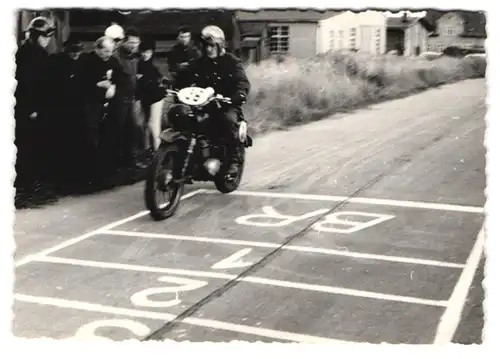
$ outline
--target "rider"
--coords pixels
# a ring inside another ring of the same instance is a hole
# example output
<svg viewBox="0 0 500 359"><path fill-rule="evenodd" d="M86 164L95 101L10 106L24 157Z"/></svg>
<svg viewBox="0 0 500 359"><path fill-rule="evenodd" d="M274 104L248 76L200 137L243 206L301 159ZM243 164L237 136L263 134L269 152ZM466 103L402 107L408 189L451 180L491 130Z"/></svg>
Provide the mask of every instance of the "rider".
<svg viewBox="0 0 500 359"><path fill-rule="evenodd" d="M225 36L223 30L216 26L211 25L204 28L201 33L201 57L192 61L187 69L178 78L175 85L178 89L189 86L212 87L216 93L231 98L231 104L224 104L212 118L218 125L213 124L209 127L218 127L214 132L226 137L230 140L231 164L228 173L235 174L242 161L242 153L244 146L238 139L239 125L243 118L242 106L245 102L250 90L250 84L239 58L227 52L225 48ZM182 106L173 106L168 117L173 119L183 113Z"/></svg>

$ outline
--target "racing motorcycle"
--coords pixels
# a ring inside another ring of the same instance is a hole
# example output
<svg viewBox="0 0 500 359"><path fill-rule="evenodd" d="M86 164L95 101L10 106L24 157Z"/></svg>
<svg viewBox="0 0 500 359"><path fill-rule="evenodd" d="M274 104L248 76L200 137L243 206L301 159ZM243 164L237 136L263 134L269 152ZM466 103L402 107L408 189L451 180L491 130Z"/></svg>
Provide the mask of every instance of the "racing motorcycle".
<svg viewBox="0 0 500 359"><path fill-rule="evenodd" d="M252 146L253 140L247 133L247 125L246 121L241 121L239 127L239 140L242 144L242 161L236 174L229 175L228 170L231 163L229 147L229 140L218 136L208 136L203 129L210 125L210 117L207 105L214 104L220 109L222 103L231 103L231 99L215 93L213 88L187 87L178 91L166 90L166 92L175 96L181 104L187 105L189 109L179 122L182 125L163 130L161 134L161 144L148 170L144 193L146 207L150 212L150 216L157 221L163 220L173 216L179 205L184 189L185 184L191 184L195 181L207 182L211 181L221 193L230 193L237 189L241 181L244 167L245 149Z"/></svg>

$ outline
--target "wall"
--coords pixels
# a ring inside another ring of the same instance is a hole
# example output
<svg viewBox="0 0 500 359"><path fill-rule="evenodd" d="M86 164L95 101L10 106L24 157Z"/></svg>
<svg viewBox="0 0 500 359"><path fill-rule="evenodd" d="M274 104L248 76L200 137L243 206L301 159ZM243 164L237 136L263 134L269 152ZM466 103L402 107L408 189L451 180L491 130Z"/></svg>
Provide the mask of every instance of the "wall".
<svg viewBox="0 0 500 359"><path fill-rule="evenodd" d="M320 33L318 43L318 52L326 52L330 50L347 49L354 48L360 51L375 54L380 54L385 52L386 44L386 18L381 12L371 11L356 13L349 11L343 13L320 21ZM378 35L378 45L377 42L377 33Z"/></svg>
<svg viewBox="0 0 500 359"><path fill-rule="evenodd" d="M316 47L317 29L318 25L315 23L269 23L268 27L277 26L288 26L289 32L288 30L289 46L288 56L300 58L304 58L316 55ZM272 56L274 54L268 54Z"/></svg>
<svg viewBox="0 0 500 359"><path fill-rule="evenodd" d="M414 21L405 31L405 45L404 56L418 56L416 48L418 45L420 48L420 53L427 51L428 45L427 47L429 33L425 27L418 21Z"/></svg>

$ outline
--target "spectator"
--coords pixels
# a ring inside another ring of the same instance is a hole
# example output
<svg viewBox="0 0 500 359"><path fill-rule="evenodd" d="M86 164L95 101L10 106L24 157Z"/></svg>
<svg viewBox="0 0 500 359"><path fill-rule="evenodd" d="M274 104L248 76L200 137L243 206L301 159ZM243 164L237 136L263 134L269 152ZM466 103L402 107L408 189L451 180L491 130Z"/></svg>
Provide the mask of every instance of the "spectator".
<svg viewBox="0 0 500 359"><path fill-rule="evenodd" d="M190 28L186 27L181 27L178 31L177 42L168 53L168 65L171 76L175 79L183 72L186 70L189 63L194 60L200 58L201 54L200 50L192 43L191 34Z"/></svg>
<svg viewBox="0 0 500 359"><path fill-rule="evenodd" d="M70 175L74 173L74 166L82 161L80 152L84 142L81 137L84 132L83 119L84 102L81 90L81 75L83 60L83 45L78 41L71 39L64 44L64 52L51 55L49 75L51 83L56 84L53 87L50 105L50 142L51 146L52 172L55 180L67 181Z"/></svg>
<svg viewBox="0 0 500 359"><path fill-rule="evenodd" d="M120 47L124 39L125 35L124 31L122 27L115 23L112 23L112 25L108 27L105 31L104 36L109 37L110 37L114 40L115 44L115 51Z"/></svg>
<svg viewBox="0 0 500 359"><path fill-rule="evenodd" d="M17 153L16 170L17 174L16 183L41 179L46 176L48 172L40 173L44 167L44 147L42 142L44 137L44 118L46 114L48 93L50 88L47 81L47 72L49 60L49 55L46 49L55 30L50 21L43 17L35 17L26 28L26 40L19 48L15 56L16 64L15 78L17 82L15 93L15 118L16 122L15 133L15 143L17 147Z"/></svg>
<svg viewBox="0 0 500 359"><path fill-rule="evenodd" d="M85 126L85 147L86 159L81 163L88 164L85 169L91 180L97 180L98 170L112 170L111 164L113 160L113 145L112 140L117 134L115 133L106 135L106 131L103 131L103 124L107 130L112 125L108 114L109 108L108 104L115 94L115 89L119 84L121 68L116 58L112 56L114 51L115 43L113 39L105 36L98 39L95 44L93 52L89 54L85 60L81 75L82 93L85 102L84 106Z"/></svg>
<svg viewBox="0 0 500 359"><path fill-rule="evenodd" d="M160 135L162 124L161 124L163 108L163 99L165 95L165 90L161 85L163 76L153 62L153 57L155 49L155 43L153 39L149 39L140 43L140 49L141 55L141 59L138 64L138 75L137 100L140 101L141 109L144 116L145 147L152 153L157 150L160 144ZM152 147L150 144L150 139L152 139Z"/></svg>
<svg viewBox="0 0 500 359"><path fill-rule="evenodd" d="M141 153L144 148L144 131L138 111L139 102L136 101L137 81L137 69L139 58L138 50L140 43L140 36L137 30L133 29L129 29L125 33L124 41L113 55L118 61L121 67L120 74L122 78L116 89L116 95L113 101L113 115L115 126L115 135L119 141L116 148L120 154L120 164L129 168L143 168L147 166L140 159Z"/></svg>

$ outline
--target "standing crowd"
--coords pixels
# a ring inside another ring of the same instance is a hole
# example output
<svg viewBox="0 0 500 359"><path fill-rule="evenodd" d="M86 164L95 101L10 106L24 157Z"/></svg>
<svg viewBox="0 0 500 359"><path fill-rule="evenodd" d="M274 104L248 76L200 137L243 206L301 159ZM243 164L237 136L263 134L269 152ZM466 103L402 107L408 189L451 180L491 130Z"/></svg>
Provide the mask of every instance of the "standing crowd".
<svg viewBox="0 0 500 359"><path fill-rule="evenodd" d="M145 38L135 29L124 29L117 25L110 26L102 37L96 40L92 52L85 53L81 42L70 39L64 44L64 52L49 54L46 49L55 30L50 21L40 16L33 20L25 30L26 40L19 48L16 54L16 68L15 143L17 147L16 182L23 185L40 181L55 183L84 185L97 182L102 178L120 171L142 169L146 167L154 152L159 146L159 136L164 123L163 116L166 88L178 78L193 60L200 58L201 52L191 42L191 30L182 27L178 32L178 43L168 52L168 74L163 75L153 63L155 43L152 39Z"/></svg>

